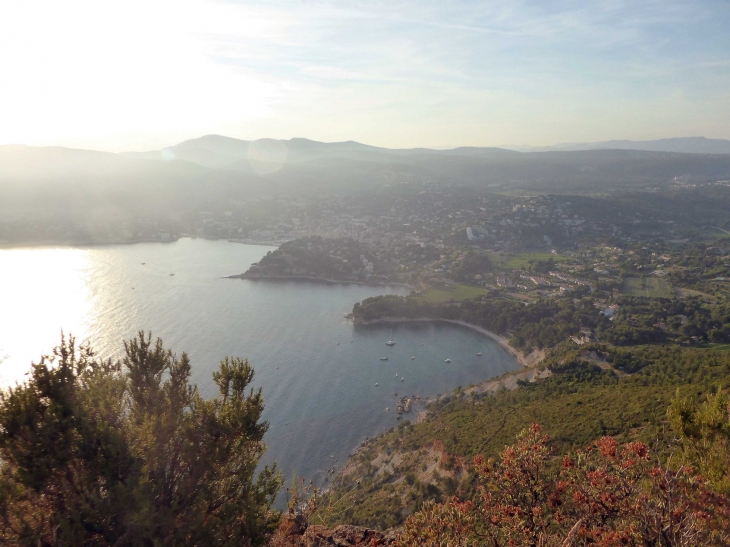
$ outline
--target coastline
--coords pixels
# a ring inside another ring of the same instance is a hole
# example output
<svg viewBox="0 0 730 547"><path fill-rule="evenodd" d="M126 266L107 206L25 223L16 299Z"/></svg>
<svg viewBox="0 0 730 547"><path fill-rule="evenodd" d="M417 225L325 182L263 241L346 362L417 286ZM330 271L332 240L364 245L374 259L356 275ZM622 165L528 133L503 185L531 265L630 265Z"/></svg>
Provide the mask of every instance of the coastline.
<svg viewBox="0 0 730 547"><path fill-rule="evenodd" d="M281 240L272 240L274 241L252 239L218 238L214 239L226 239L230 243L249 245L269 246L278 247L287 242L292 240L291 239Z"/></svg>
<svg viewBox="0 0 730 547"><path fill-rule="evenodd" d="M107 241L89 240L37 240L22 242L6 243L8 242L0 242L0 249L38 248L39 247L88 247L114 245L132 245L142 243L158 243L163 244L174 243L182 239L192 237L185 235L165 240L147 238L142 238L126 240L111 240Z"/></svg>
<svg viewBox="0 0 730 547"><path fill-rule="evenodd" d="M227 241L231 243L277 247L281 245L281 242L277 242L257 240L241 241L243 240L233 240L227 237L209 237L186 234L182 234L165 240L153 238L136 238L116 240L108 240L104 241L87 239L54 240L56 239L40 240L33 240L17 242L10 242L0 241L0 249L36 248L39 247L85 247L115 245L133 245L141 243L159 243L163 244L174 243L182 239L200 239L212 241Z"/></svg>
<svg viewBox="0 0 730 547"><path fill-rule="evenodd" d="M306 281L310 281L328 284L347 284L369 286L397 286L407 288L411 290L416 290L410 285L397 282L373 282L342 280L335 280L331 279L307 276L249 276L245 274L237 274L235 275L225 276L226 279L242 279L257 280Z"/></svg>
<svg viewBox="0 0 730 547"><path fill-rule="evenodd" d="M503 336L473 324L458 320L444 319L420 318L408 319L410 318L385 318L371 321L358 321L354 324L363 326L384 323L430 322L443 322L460 325L480 333L494 341L517 360L523 368L531 368L537 365L542 359L543 355L537 352L533 352L528 355L523 352L516 349L509 344L509 340Z"/></svg>

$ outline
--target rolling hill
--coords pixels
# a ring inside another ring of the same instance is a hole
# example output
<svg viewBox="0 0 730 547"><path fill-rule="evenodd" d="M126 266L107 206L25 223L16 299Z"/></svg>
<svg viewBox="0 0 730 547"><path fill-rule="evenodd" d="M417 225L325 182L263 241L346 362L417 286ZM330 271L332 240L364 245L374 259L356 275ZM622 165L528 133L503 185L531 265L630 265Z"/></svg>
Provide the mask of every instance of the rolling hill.
<svg viewBox="0 0 730 547"><path fill-rule="evenodd" d="M209 135L157 151L119 154L57 147L0 146L0 211L5 215L20 215L29 210L60 214L72 209L106 207L118 211L148 211L167 214L200 208L211 202L244 199L257 195L338 193L357 194L398 187L404 191L461 187L474 187L497 191L602 193L668 186L675 183L711 182L730 179L730 155L608 149L602 150L558 151L523 153L496 148L463 147L450 150L411 149L386 149L354 142L324 143L306 139L245 141L217 135Z"/></svg>

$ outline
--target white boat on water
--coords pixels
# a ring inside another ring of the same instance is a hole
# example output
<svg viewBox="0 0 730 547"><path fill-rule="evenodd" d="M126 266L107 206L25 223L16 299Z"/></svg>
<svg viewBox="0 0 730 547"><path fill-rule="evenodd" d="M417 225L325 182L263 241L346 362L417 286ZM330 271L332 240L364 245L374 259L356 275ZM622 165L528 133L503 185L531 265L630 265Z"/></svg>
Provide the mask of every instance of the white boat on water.
<svg viewBox="0 0 730 547"><path fill-rule="evenodd" d="M415 360L417 358L414 356L412 356L412 360Z"/></svg>
<svg viewBox="0 0 730 547"><path fill-rule="evenodd" d="M443 362L447 363L451 363L451 359L449 358L448 358Z"/></svg>
<svg viewBox="0 0 730 547"><path fill-rule="evenodd" d="M396 343L393 338L393 333L391 328L391 336L390 340L386 342L386 346L394 346Z"/></svg>
<svg viewBox="0 0 730 547"><path fill-rule="evenodd" d="M388 358L386 355L385 357L381 357L380 360L383 361L387 361L388 359Z"/></svg>
<svg viewBox="0 0 730 547"><path fill-rule="evenodd" d="M482 356L482 352L478 352L477 355L478 356Z"/></svg>

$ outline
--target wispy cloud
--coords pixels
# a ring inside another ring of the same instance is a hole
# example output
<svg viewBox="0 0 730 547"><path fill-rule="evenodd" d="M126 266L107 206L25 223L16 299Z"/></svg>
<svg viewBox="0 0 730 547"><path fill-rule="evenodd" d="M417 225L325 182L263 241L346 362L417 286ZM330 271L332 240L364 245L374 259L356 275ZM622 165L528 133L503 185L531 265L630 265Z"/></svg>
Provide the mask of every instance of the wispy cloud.
<svg viewBox="0 0 730 547"><path fill-rule="evenodd" d="M456 0L313 0L165 0L98 3L91 0L29 0L9 8L0 4L0 71L14 85L0 89L0 98L17 107L0 113L0 142L21 141L84 143L93 138L100 146L129 147L130 142L153 142L219 131L246 138L304 136L325 139L354 138L387 145L535 143L663 136L667 131L730 137L729 98L730 4L725 0L610 0L589 3L576 0Z"/></svg>

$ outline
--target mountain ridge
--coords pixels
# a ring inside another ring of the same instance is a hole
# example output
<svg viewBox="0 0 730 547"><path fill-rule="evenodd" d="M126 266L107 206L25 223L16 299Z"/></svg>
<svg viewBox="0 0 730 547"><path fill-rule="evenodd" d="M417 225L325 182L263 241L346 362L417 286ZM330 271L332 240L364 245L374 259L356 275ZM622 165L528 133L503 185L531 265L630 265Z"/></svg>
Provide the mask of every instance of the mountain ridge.
<svg viewBox="0 0 730 547"><path fill-rule="evenodd" d="M323 142L301 137L297 137L286 140L265 138L250 141L212 134L183 141L175 145L155 151L131 152L122 152L123 156L136 159L152 159L159 160L182 159L213 168L221 168L254 158L263 161L274 161L278 163L294 163L324 157L340 157L352 159L366 159L378 161L387 161L391 157L425 155L448 156L492 155L514 155L520 152L493 147L459 147L447 150L438 150L420 147L416 148L395 149L373 146L353 141Z"/></svg>
<svg viewBox="0 0 730 547"><path fill-rule="evenodd" d="M632 140L613 140L583 143L563 143L545 146L514 146L506 148L528 153L541 152L568 151L605 150L611 149L618 150L630 150L700 154L730 154L730 140L724 139L712 139L700 136L680 137L638 141Z"/></svg>
<svg viewBox="0 0 730 547"><path fill-rule="evenodd" d="M259 196L336 194L351 195L398 189L406 193L423 189L480 188L496 192L504 191L597 193L661 188L676 184L712 183L730 180L730 155L608 149L523 153L495 148L464 147L441 151L420 148L400 150L383 149L351 141L323 143L306 139L244 141L211 134L154 153L121 154L72 148L0 145L0 213L16 216L32 209L66 215L71 203L76 211L105 205L123 214L140 209L176 212L194 210L216 201L227 202Z"/></svg>

